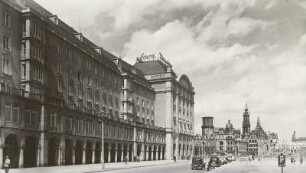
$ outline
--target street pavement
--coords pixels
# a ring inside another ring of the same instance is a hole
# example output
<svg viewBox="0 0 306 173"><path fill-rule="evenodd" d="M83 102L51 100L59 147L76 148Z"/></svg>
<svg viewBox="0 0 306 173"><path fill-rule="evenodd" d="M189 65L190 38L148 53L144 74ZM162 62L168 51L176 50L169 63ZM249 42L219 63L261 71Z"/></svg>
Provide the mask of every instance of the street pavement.
<svg viewBox="0 0 306 173"><path fill-rule="evenodd" d="M124 163L113 163L105 164L105 172L114 173L173 173L193 173L208 172L201 170L191 170L191 161L180 161L176 162L170 161L144 161L142 162L135 162L126 164ZM209 172L210 173L281 173L281 168L277 164L277 158L271 158L267 159L262 159L261 161L255 160L250 162L246 161L237 161L224 165ZM47 167L37 168L15 169L11 170L10 173L98 173L102 172L101 169L101 164L93 164L89 165L83 165L65 166ZM283 173L306 173L306 163L302 164L302 165L297 162L292 165L287 159L287 164L285 168Z"/></svg>
<svg viewBox="0 0 306 173"><path fill-rule="evenodd" d="M101 172L102 168L102 164L88 164L86 165L77 165L61 166L45 167L25 168L12 169L11 168L10 173L96 173ZM175 162L172 160L162 160L158 161L149 161L133 162L129 162L126 164L122 162L118 163L106 163L104 167L104 171L107 172L111 172L115 170L123 170L135 168L151 167L163 165L180 164L186 163L187 161L186 160L182 160ZM0 170L0 173L4 172L4 170Z"/></svg>

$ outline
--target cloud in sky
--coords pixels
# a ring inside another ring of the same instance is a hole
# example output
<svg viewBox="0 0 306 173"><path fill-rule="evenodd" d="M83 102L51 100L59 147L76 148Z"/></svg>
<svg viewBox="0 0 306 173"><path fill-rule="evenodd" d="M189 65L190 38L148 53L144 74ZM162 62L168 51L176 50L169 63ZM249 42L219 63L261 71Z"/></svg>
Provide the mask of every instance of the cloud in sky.
<svg viewBox="0 0 306 173"><path fill-rule="evenodd" d="M134 63L136 57L143 53L155 53L162 52L166 58L171 61L177 74L187 74L193 83L196 93L195 100L196 104L195 109L196 118L195 131L200 134L200 117L205 116L214 116L216 126L225 126L227 119L231 119L235 127L241 128L242 115L245 102L248 102L251 113L251 123L254 128L258 116L260 116L263 128L280 133L281 137L289 139L295 129L299 135L306 136L304 124L306 117L306 19L305 2L301 0L291 1L281 1L251 0L247 1L235 0L226 1L222 0L209 0L205 1L199 0L150 0L142 1L116 0L112 1L102 0L93 0L89 2L85 0L66 0L64 4L61 0L36 0L52 12L57 14L69 24L78 29L80 20L82 32L96 43L123 58L130 63Z"/></svg>

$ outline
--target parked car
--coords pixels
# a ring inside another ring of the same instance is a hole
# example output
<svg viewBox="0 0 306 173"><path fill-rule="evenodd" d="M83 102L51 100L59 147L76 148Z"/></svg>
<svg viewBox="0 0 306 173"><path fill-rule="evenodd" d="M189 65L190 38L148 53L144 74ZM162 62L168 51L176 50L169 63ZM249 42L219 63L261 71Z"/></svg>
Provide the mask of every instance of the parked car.
<svg viewBox="0 0 306 173"><path fill-rule="evenodd" d="M212 156L210 159L209 163L208 161L207 171L209 171L215 168L216 167L220 167L221 166L221 162L220 158L216 156Z"/></svg>
<svg viewBox="0 0 306 173"><path fill-rule="evenodd" d="M229 163L228 162L226 159L226 157L221 157L219 158L220 160L222 165Z"/></svg>
<svg viewBox="0 0 306 173"><path fill-rule="evenodd" d="M192 160L191 168L192 170L195 169L201 169L201 170L205 169L205 164L203 158L199 157L194 157Z"/></svg>

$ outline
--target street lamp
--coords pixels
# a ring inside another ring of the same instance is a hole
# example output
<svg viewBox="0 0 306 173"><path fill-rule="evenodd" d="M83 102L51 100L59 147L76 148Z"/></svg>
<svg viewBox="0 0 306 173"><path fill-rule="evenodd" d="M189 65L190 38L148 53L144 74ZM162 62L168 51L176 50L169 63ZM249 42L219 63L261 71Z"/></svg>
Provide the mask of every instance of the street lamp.
<svg viewBox="0 0 306 173"><path fill-rule="evenodd" d="M98 112L95 114L99 115L103 115L102 116L99 116L99 120L101 123L101 144L102 142L101 147L101 151L102 151L101 155L102 155L101 157L102 171L105 171L105 167L104 154L105 150L104 152L104 127L103 114L102 113L104 112Z"/></svg>

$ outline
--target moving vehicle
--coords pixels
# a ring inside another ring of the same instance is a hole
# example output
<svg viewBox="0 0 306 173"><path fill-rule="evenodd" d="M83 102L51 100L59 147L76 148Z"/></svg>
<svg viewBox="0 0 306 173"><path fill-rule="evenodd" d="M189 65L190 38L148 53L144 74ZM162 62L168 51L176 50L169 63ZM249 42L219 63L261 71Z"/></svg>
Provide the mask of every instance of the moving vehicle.
<svg viewBox="0 0 306 173"><path fill-rule="evenodd" d="M199 157L195 157L193 158L192 159L191 169L193 170L194 169L201 169L201 170L205 169L205 164L203 158Z"/></svg>

